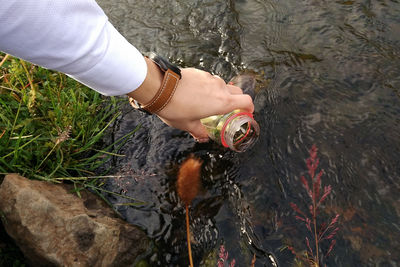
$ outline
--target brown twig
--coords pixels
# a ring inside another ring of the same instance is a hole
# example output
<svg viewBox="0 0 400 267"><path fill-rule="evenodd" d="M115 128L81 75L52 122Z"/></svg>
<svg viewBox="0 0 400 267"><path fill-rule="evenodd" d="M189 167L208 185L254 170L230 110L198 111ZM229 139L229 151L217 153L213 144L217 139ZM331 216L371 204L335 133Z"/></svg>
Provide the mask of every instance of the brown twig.
<svg viewBox="0 0 400 267"><path fill-rule="evenodd" d="M190 236L189 219L189 210L188 205L185 205L186 213L186 223L187 241L188 251L190 266L193 267L193 262L191 250Z"/></svg>
<svg viewBox="0 0 400 267"><path fill-rule="evenodd" d="M6 129L4 129L2 133L0 135L0 140L2 138L6 131Z"/></svg>
<svg viewBox="0 0 400 267"><path fill-rule="evenodd" d="M251 267L254 267L255 266L256 258L256 254L254 254L254 255L251 262Z"/></svg>
<svg viewBox="0 0 400 267"><path fill-rule="evenodd" d="M2 66L5 61L6 61L9 56L10 55L6 54L3 59L2 59L0 63L0 68Z"/></svg>

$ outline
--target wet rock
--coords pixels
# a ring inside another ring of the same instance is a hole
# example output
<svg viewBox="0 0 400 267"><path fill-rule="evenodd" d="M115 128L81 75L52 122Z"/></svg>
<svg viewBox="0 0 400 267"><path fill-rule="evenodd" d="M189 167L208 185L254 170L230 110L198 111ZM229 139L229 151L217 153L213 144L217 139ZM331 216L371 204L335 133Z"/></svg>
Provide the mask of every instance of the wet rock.
<svg viewBox="0 0 400 267"><path fill-rule="evenodd" d="M149 247L149 241L143 232L135 226L129 224L117 217L113 210L101 200L88 192L81 192L82 198L76 196L67 185L57 185L45 182L30 180L15 174L6 176L0 187L0 213L6 231L15 241L33 266L128 266L133 264L139 255L143 255Z"/></svg>

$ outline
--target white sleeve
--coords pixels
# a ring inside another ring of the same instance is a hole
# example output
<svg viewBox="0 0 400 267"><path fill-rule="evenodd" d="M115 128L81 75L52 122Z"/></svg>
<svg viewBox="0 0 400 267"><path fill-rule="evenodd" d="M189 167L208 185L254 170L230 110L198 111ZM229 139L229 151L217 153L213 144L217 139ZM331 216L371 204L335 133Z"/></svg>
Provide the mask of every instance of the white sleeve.
<svg viewBox="0 0 400 267"><path fill-rule="evenodd" d="M105 95L122 95L132 91L141 85L147 75L147 67L144 59L140 52L133 46L112 26L107 17L94 0L0 0L0 50L36 64L65 73L84 84Z"/></svg>

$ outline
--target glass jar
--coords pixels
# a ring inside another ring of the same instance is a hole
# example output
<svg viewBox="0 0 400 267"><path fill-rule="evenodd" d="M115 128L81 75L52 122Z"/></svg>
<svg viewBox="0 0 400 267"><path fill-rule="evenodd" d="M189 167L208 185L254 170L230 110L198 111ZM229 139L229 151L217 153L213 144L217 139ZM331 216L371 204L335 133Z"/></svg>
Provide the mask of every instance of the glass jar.
<svg viewBox="0 0 400 267"><path fill-rule="evenodd" d="M243 152L252 146L258 138L260 130L258 123L254 119L251 113L241 111L238 109L227 114L221 115L216 115L201 119L202 124L206 127L209 137L216 142L237 152Z"/></svg>

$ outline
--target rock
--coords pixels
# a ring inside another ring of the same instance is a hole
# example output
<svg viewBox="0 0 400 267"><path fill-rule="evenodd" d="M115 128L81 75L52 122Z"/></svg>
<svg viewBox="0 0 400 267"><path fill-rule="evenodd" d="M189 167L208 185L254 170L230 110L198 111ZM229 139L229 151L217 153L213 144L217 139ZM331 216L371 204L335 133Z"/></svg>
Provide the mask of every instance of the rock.
<svg viewBox="0 0 400 267"><path fill-rule="evenodd" d="M0 214L6 231L15 241L31 264L35 266L128 266L133 264L137 258L148 250L149 240L141 230L117 217L114 211L95 195L81 191L82 198L77 197L75 193L71 193L71 188L66 185L60 185L39 181L30 180L15 174L11 174L6 176L0 187Z"/></svg>

